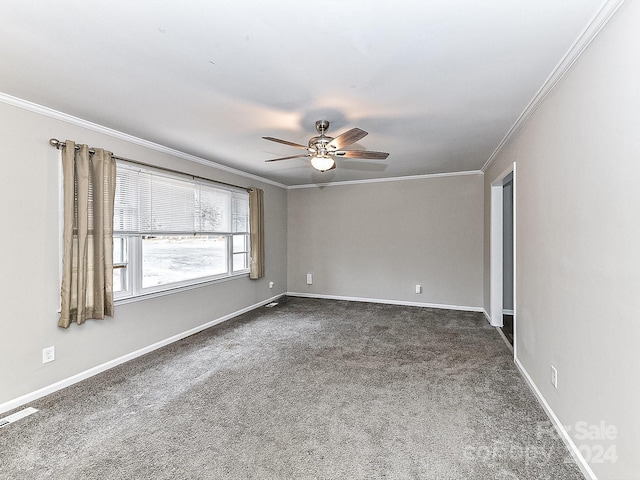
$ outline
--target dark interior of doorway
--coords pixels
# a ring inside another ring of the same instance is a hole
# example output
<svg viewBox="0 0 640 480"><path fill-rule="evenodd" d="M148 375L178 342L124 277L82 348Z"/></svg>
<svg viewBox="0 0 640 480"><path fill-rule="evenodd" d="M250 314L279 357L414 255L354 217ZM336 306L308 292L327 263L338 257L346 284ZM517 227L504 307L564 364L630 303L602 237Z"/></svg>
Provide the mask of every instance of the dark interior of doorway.
<svg viewBox="0 0 640 480"><path fill-rule="evenodd" d="M505 314L503 316L503 325L501 328L503 333L512 346L514 342L513 325L513 315Z"/></svg>

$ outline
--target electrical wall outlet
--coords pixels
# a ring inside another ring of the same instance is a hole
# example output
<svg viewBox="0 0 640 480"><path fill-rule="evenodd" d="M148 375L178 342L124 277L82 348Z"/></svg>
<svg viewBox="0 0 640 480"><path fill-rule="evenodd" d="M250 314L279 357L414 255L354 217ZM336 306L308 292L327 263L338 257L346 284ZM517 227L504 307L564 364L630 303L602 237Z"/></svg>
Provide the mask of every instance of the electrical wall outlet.
<svg viewBox="0 0 640 480"><path fill-rule="evenodd" d="M312 285L313 281L312 274L308 272L306 280L307 285Z"/></svg>
<svg viewBox="0 0 640 480"><path fill-rule="evenodd" d="M55 360L55 348L56 347L53 346L45 348L42 351L42 360L43 364L51 362Z"/></svg>
<svg viewBox="0 0 640 480"><path fill-rule="evenodd" d="M557 389L557 386L558 374L557 370L552 364L551 369L551 382L553 386Z"/></svg>
<svg viewBox="0 0 640 480"><path fill-rule="evenodd" d="M275 282L271 281L269 283L269 287L271 290L274 286L274 283Z"/></svg>
<svg viewBox="0 0 640 480"><path fill-rule="evenodd" d="M416 294L420 294L422 290L422 289L421 285L417 284L416 284L415 288L415 292Z"/></svg>

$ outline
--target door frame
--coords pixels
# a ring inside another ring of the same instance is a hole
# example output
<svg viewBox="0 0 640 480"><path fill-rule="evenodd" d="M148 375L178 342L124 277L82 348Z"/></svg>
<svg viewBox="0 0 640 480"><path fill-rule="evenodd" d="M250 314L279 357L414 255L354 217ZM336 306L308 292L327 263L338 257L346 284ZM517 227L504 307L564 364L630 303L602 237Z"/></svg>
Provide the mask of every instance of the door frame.
<svg viewBox="0 0 640 480"><path fill-rule="evenodd" d="M491 210L490 231L490 325L497 327L503 327L503 269L504 265L503 236L503 223L504 219L503 204L503 188L509 175L513 173L513 228L514 232L513 239L513 266L514 270L513 281L514 337L514 351L515 349L516 299L516 212L516 163L514 162L491 182L491 193L490 206Z"/></svg>

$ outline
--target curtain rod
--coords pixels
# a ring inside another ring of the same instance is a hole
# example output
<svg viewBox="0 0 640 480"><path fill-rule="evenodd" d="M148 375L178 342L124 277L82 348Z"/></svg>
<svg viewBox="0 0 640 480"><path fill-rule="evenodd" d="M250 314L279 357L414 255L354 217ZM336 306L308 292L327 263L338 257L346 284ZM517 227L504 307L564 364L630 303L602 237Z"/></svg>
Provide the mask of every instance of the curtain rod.
<svg viewBox="0 0 640 480"><path fill-rule="evenodd" d="M163 167L160 167L146 163L113 155L111 156L116 160L124 161L142 166L148 167L173 173L188 176L195 179L199 179L243 190L250 192L252 188L237 185L219 181L208 178L190 174L181 171ZM59 149L65 146L65 142L62 142L52 137L49 142L52 147ZM90 148L88 153L94 154L96 150ZM76 145L76 150L80 147Z"/></svg>

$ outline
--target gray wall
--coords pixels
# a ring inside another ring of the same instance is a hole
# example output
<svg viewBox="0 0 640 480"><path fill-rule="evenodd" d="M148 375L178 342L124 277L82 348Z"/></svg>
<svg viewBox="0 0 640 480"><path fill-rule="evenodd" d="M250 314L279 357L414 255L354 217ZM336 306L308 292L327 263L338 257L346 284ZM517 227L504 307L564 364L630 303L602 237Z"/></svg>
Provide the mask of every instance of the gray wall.
<svg viewBox="0 0 640 480"><path fill-rule="evenodd" d="M286 190L165 154L81 127L0 102L0 128L2 132L2 174L0 178L0 214L2 229L0 249L3 253L0 281L0 404L191 329L255 304L286 290ZM262 187L265 191L265 224L266 278L256 281L243 277L167 296L116 306L115 318L102 321L91 320L82 326L73 325L67 330L58 328L59 278L59 153L47 144L50 137L73 140L108 149L121 156L237 184ZM42 348L52 345L56 347L56 361L42 365ZM275 281L274 289L268 289L268 281Z"/></svg>
<svg viewBox="0 0 640 480"><path fill-rule="evenodd" d="M412 302L478 308L482 306L483 217L483 178L481 174L474 174L377 183L351 184L288 190L288 291L297 293L363 298L387 301ZM306 273L313 273L314 283L310 286L306 285ZM415 294L415 284L422 284L422 294Z"/></svg>
<svg viewBox="0 0 640 480"><path fill-rule="evenodd" d="M640 174L640 2L626 2L612 19L485 174L485 210L490 211L490 183L512 162L516 162L516 344L517 358L563 425L569 426L575 443L591 449L593 445L616 446L617 462L592 462L591 467L600 479L638 478L640 470L640 386L637 379L640 360ZM576 422L597 426L602 422L617 427L616 438L587 441L576 436ZM558 388L554 389L550 381L550 365L558 368ZM488 267L485 271L485 289L488 296L490 281ZM488 264L489 246L487 241L485 257ZM489 232L489 222L486 214L485 232Z"/></svg>

